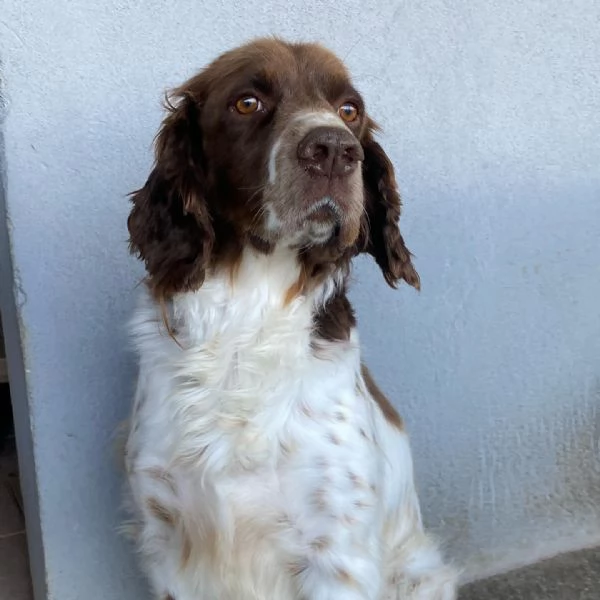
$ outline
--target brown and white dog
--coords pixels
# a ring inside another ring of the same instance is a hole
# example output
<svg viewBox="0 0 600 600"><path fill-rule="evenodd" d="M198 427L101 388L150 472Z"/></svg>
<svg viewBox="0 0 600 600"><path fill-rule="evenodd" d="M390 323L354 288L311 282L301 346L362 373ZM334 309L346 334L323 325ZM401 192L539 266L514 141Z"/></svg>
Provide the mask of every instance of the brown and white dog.
<svg viewBox="0 0 600 600"><path fill-rule="evenodd" d="M455 598L455 572L444 564L434 542L423 532L408 440L401 419L362 365L353 311L346 295L351 259L362 251L372 255L393 288L402 279L418 289L419 279L399 230L400 203L391 162L373 136L376 128L341 61L321 46L262 39L226 53L174 92L156 142L156 163L144 187L133 194L133 208L128 221L131 249L144 260L148 275L131 327L139 358L139 375L128 435L126 460L133 529L146 572L158 600L450 600Z"/></svg>

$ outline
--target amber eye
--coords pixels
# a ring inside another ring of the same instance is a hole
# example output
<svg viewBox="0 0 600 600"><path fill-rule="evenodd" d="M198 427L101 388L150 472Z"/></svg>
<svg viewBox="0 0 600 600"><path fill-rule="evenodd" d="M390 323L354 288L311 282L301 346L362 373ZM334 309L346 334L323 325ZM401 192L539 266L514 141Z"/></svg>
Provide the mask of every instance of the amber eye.
<svg viewBox="0 0 600 600"><path fill-rule="evenodd" d="M347 102L340 107L338 111L340 116L345 122L349 123L355 121L358 117L359 112L357 106L351 102Z"/></svg>
<svg viewBox="0 0 600 600"><path fill-rule="evenodd" d="M235 106L237 112L243 115L246 115L254 113L262 109L262 104L258 98L251 96L244 96L236 101Z"/></svg>

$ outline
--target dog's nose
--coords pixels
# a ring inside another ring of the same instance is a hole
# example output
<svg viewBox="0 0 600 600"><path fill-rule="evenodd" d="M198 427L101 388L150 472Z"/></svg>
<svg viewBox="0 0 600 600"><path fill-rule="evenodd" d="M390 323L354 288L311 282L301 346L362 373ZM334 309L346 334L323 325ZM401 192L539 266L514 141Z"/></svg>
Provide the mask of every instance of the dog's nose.
<svg viewBox="0 0 600 600"><path fill-rule="evenodd" d="M297 154L301 165L313 174L330 177L340 177L347 176L355 170L359 162L364 159L364 153L362 147L352 133L341 128L322 126L312 130L298 143Z"/></svg>

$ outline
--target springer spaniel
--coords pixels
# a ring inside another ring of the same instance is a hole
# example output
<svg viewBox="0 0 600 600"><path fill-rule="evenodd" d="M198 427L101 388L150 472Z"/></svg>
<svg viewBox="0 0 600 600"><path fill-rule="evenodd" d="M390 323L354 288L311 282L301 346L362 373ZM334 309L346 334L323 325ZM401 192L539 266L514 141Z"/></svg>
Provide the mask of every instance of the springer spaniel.
<svg viewBox="0 0 600 600"><path fill-rule="evenodd" d="M144 260L148 275L131 327L139 358L139 373L125 455L133 531L143 564L157 600L450 600L455 598L456 576L422 526L408 439L401 419L362 364L354 314L346 294L351 261L358 253L371 253L392 288L402 279L417 289L420 280L398 228L400 205L392 164L373 136L376 129L341 60L320 46L264 38L226 53L172 93L156 143L155 165L144 187L132 195L133 208L128 220L131 250Z"/></svg>

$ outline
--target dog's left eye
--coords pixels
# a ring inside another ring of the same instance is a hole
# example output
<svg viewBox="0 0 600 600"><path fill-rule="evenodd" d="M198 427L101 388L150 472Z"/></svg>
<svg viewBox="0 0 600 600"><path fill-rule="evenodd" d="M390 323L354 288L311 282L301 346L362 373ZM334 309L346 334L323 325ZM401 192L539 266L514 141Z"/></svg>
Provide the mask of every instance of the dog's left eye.
<svg viewBox="0 0 600 600"><path fill-rule="evenodd" d="M346 102L337 110L341 118L347 123L355 121L358 117L359 113L358 107L354 103L350 102Z"/></svg>
<svg viewBox="0 0 600 600"><path fill-rule="evenodd" d="M263 105L261 101L257 98L253 96L245 96L240 98L236 101L235 106L237 112L243 115L248 115L256 112L263 109Z"/></svg>

